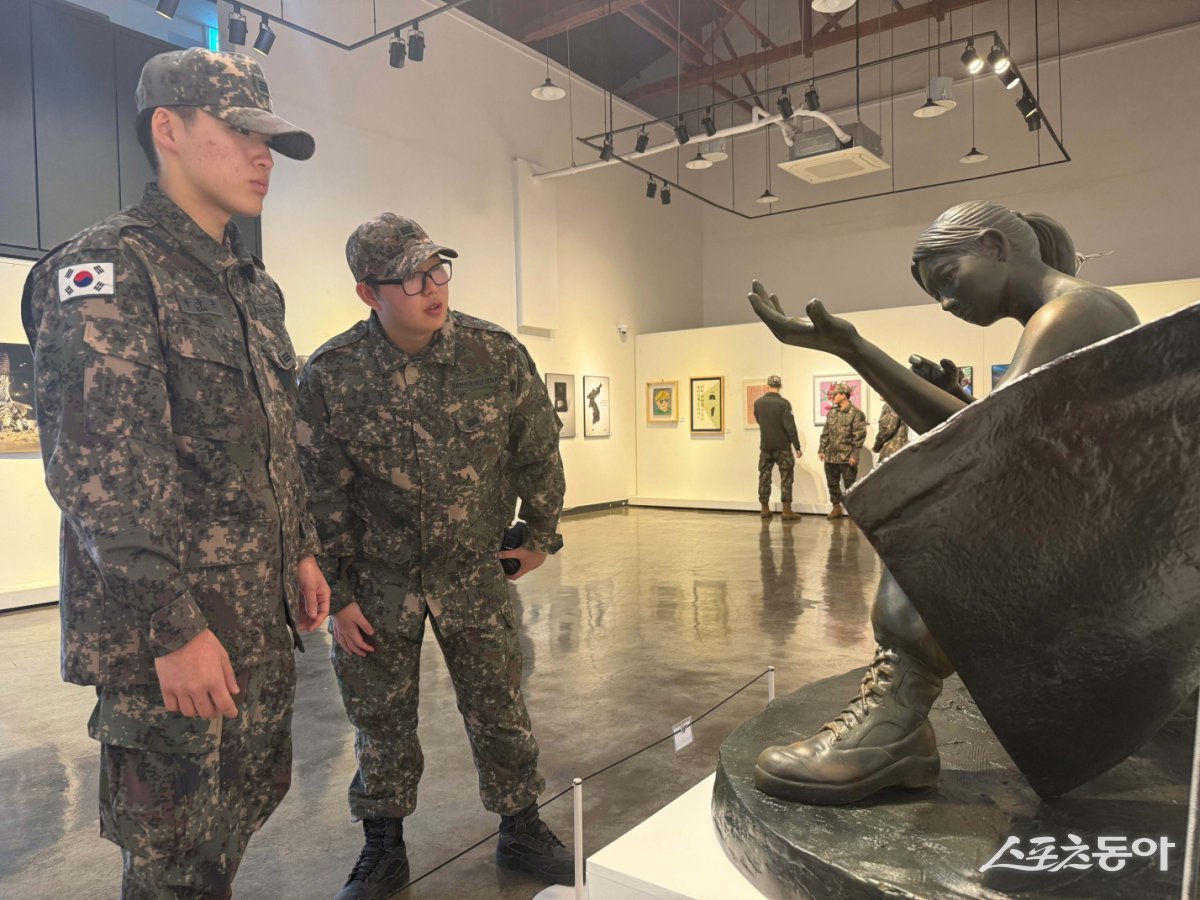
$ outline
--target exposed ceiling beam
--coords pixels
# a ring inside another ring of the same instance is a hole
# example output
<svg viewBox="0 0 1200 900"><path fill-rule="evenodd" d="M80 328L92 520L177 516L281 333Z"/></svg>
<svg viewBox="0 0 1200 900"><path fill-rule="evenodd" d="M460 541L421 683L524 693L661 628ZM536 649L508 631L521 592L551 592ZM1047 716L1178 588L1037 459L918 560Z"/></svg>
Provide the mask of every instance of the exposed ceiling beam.
<svg viewBox="0 0 1200 900"><path fill-rule="evenodd" d="M842 28L811 42L814 51L874 35L882 31L923 21L933 15L935 6L946 12L986 2L989 0L939 0L915 5L901 11L862 21L857 28ZM682 87L688 87L711 80L719 80L744 74L758 67L784 61L794 54L803 50L802 41L720 62L708 70L697 70L687 73L682 82ZM626 95L625 99L633 103L646 98L660 95L676 88L675 78L666 78L637 87Z"/></svg>
<svg viewBox="0 0 1200 900"><path fill-rule="evenodd" d="M748 92L754 95L758 105L765 109L765 104L762 99L758 94L754 85L750 80L746 70L742 70L739 74L743 81L746 87ZM730 62L736 63L739 58L735 51L727 34L723 34L722 39L727 51L730 55Z"/></svg>
<svg viewBox="0 0 1200 900"><path fill-rule="evenodd" d="M644 0L579 0L529 23L525 27L520 40L526 43L542 40L570 30L641 4Z"/></svg>
<svg viewBox="0 0 1200 900"><path fill-rule="evenodd" d="M756 36L770 48L774 48L777 46L770 40L768 36L759 30L755 24L743 14L741 13L739 8L742 4L733 0L713 0L714 3L739 18L746 26L750 32Z"/></svg>

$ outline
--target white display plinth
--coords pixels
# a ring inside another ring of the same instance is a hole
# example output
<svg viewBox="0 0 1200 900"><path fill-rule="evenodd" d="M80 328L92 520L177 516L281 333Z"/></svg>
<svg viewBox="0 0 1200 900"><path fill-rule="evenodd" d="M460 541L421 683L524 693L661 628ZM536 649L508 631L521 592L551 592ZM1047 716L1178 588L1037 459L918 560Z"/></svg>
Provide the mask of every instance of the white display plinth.
<svg viewBox="0 0 1200 900"><path fill-rule="evenodd" d="M726 856L712 821L710 809L715 773L587 860L587 882L590 900L643 900L647 898L675 900L761 900L765 896L748 881Z"/></svg>

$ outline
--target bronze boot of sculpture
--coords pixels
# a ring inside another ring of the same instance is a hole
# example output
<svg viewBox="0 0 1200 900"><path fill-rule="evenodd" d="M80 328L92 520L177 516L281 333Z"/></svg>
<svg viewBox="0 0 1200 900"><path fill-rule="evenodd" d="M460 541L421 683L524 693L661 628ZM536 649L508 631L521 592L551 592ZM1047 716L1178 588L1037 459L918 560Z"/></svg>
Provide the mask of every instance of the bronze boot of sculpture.
<svg viewBox="0 0 1200 900"><path fill-rule="evenodd" d="M885 568L871 613L879 647L860 685L859 695L814 735L791 745L767 748L758 757L755 782L758 789L773 796L819 805L851 804L887 787L925 788L936 784L940 767L935 735L927 716L941 691L943 680L953 669L901 588Z"/></svg>

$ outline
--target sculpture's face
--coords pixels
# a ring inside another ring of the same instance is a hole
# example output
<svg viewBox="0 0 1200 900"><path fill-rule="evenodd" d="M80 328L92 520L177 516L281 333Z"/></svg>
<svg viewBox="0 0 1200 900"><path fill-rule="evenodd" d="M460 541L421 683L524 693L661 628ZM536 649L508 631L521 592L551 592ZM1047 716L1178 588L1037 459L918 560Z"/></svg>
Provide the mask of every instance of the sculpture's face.
<svg viewBox="0 0 1200 900"><path fill-rule="evenodd" d="M1005 316L1002 303L1003 292L1007 279L1007 264L986 245L979 254L962 252L941 254L919 261L918 271L921 282L925 289L947 311L967 322L983 326L992 324Z"/></svg>

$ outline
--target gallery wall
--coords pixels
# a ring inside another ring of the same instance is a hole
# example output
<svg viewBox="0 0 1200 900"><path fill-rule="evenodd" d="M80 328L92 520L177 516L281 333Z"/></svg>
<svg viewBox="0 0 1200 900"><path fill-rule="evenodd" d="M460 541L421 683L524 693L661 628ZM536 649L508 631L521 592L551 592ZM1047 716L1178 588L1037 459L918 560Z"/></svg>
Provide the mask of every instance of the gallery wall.
<svg viewBox="0 0 1200 900"><path fill-rule="evenodd" d="M746 426L745 382L779 374L783 381L782 393L792 404L804 455L796 464L793 510L824 514L829 508L823 468L816 455L821 428L814 420L814 378L841 375L855 377L852 370L836 357L783 345L760 322L722 326L638 336L634 401L638 412L637 489L630 502L635 505L742 510L757 509L758 428ZM947 356L961 366L973 366L976 394L983 397L992 389L990 366L1010 362L1022 329L1010 319L985 329L962 322L930 302L917 306L846 313L843 317L894 359L904 360L914 352L936 360ZM1200 279L1116 287L1144 322L1200 301ZM726 389L725 426L721 434L693 434L690 429L688 395L690 377L724 376ZM647 423L646 382L678 380L680 401L677 423ZM874 441L881 404L879 396L867 387L868 435L859 470L862 475L875 463L870 448ZM778 474L774 477L772 503L779 503Z"/></svg>
<svg viewBox="0 0 1200 900"><path fill-rule="evenodd" d="M748 322L753 317L745 298L751 278L758 278L782 298L786 309L800 311L809 297L820 296L834 312L919 304L924 297L907 273L914 241L937 215L958 202L990 199L1020 211L1046 212L1066 225L1081 252L1116 251L1087 265L1086 277L1110 286L1200 276L1194 237L1200 229L1200 179L1195 178L1196 148L1200 143L1200 120L1193 87L1200 82L1200 26L1190 26L1065 58L1062 67L1062 131L1072 162L958 184L748 221L704 207L704 298L706 326ZM898 97L895 106L865 104L862 118L891 145L894 124L898 186L997 171L1007 162L1026 166L1037 162L1039 136L1043 161L1056 158L1045 133L1028 134L1009 95L992 74L981 75L976 86L978 146L993 158L974 167L956 162L971 144L971 97L969 80L955 83L956 110L937 118L916 119L911 114L925 96ZM771 186L786 200L810 195L822 200L869 190L886 189L892 174L864 176L814 188L776 170ZM1021 69L1032 82L1040 75L1041 99L1053 123L1060 125L1057 64L1044 61L1040 74L1018 53ZM763 154L742 154L738 182L761 192ZM706 174L717 190L728 176L718 165ZM1063 9L1064 29L1072 16L1086 15L1086 4ZM853 120L845 111L833 113L840 122ZM751 214L763 210L749 202Z"/></svg>

